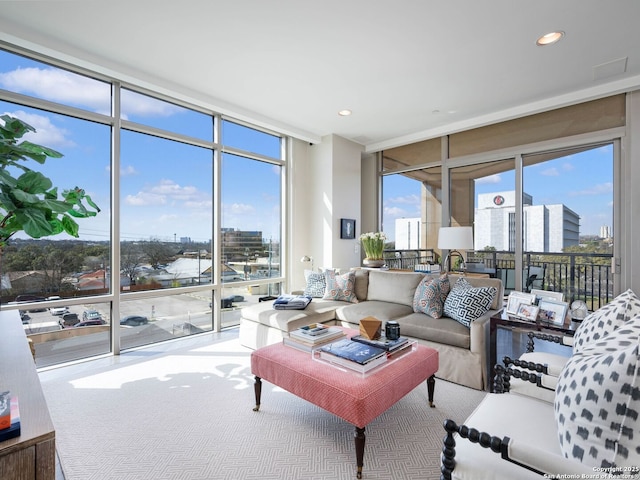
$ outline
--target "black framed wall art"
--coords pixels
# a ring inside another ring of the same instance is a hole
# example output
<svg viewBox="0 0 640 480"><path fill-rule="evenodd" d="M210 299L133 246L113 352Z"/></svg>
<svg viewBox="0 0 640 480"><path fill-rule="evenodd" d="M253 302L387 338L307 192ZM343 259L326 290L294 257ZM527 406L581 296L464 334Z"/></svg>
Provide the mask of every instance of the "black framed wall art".
<svg viewBox="0 0 640 480"><path fill-rule="evenodd" d="M355 239L355 219L341 219L340 234L340 239Z"/></svg>

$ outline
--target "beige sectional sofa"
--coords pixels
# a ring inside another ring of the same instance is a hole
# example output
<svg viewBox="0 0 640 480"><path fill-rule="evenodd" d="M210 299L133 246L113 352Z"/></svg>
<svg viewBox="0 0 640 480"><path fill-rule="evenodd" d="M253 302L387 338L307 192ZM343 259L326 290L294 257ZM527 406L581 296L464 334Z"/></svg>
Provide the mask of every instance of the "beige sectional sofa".
<svg viewBox="0 0 640 480"><path fill-rule="evenodd" d="M361 318L372 316L382 321L395 320L400 324L401 334L439 351L439 368L437 377L477 389L485 389L489 381L487 360L488 354L489 318L502 308L504 291L501 279L465 277L472 287L494 287L496 291L490 310L472 322L468 327L449 317L434 318L424 313L414 313L413 303L415 292L425 274L410 272L394 272L378 270L356 269L354 292L359 303L314 298L304 310L277 310L273 308L273 301L263 302L243 308L240 323L239 341L245 346L254 349L281 341L291 331L311 323L323 323L348 327L357 329ZM449 274L449 281L452 289L459 275Z"/></svg>

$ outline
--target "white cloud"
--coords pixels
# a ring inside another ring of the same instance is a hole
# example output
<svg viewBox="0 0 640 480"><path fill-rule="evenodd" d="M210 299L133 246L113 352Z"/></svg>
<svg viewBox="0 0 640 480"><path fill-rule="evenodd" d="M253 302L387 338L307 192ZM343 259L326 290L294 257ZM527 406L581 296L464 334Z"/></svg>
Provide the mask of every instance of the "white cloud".
<svg viewBox="0 0 640 480"><path fill-rule="evenodd" d="M235 215L239 215L250 214L254 212L255 210L254 206L247 204L238 203L234 203L226 206L225 210L228 210L228 212Z"/></svg>
<svg viewBox="0 0 640 480"><path fill-rule="evenodd" d="M419 195L413 194L409 195L389 198L385 200L385 203L390 204L400 204L419 205L420 201Z"/></svg>
<svg viewBox="0 0 640 480"><path fill-rule="evenodd" d="M132 206L140 206L161 205L165 205L167 202L165 197L161 195L155 194L148 192L139 192L134 195L127 195L125 198L125 203Z"/></svg>
<svg viewBox="0 0 640 480"><path fill-rule="evenodd" d="M131 165L127 166L121 167L120 171L120 175L123 176L130 176L137 175L138 171L132 166Z"/></svg>
<svg viewBox="0 0 640 480"><path fill-rule="evenodd" d="M609 182L606 182L601 184L597 184L589 188L581 190L573 191L569 192L569 196L587 196L596 195L609 194L613 192L613 183Z"/></svg>
<svg viewBox="0 0 640 480"><path fill-rule="evenodd" d="M404 209L397 207L385 207L383 213L384 217L394 218L407 216L407 211Z"/></svg>
<svg viewBox="0 0 640 480"><path fill-rule="evenodd" d="M559 173L557 168L553 167L546 169L541 172L541 175L546 176L559 176Z"/></svg>
<svg viewBox="0 0 640 480"><path fill-rule="evenodd" d="M12 71L0 74L0 84L6 89L27 94L61 103L85 106L97 111L110 112L110 85L105 83L62 70L54 68L40 68L30 67L28 68L18 68Z"/></svg>
<svg viewBox="0 0 640 480"><path fill-rule="evenodd" d="M497 184L501 182L501 178L499 174L495 174L480 178L476 180L476 183L480 185L483 184Z"/></svg>
<svg viewBox="0 0 640 480"><path fill-rule="evenodd" d="M83 107L101 114L109 115L111 110L111 85L106 83L64 70L51 67L45 68L28 67L20 68L0 74L0 86L5 89L65 104ZM181 112L182 108L167 102L123 89L121 98L122 114L125 119L133 115L149 117L166 117Z"/></svg>
<svg viewBox="0 0 640 480"><path fill-rule="evenodd" d="M36 133L29 132L22 137L25 140L55 149L59 149L62 147L74 147L76 144L68 138L70 132L54 125L49 117L43 115L28 113L22 110L18 110L13 112L3 112L5 114L19 119L33 127L36 131Z"/></svg>

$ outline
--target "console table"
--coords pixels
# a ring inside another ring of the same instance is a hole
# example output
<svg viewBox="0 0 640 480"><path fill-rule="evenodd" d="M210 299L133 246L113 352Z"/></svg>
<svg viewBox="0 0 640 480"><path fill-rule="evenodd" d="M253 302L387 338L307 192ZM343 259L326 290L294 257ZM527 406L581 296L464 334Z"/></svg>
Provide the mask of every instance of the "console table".
<svg viewBox="0 0 640 480"><path fill-rule="evenodd" d="M543 324L539 321L533 322L526 321L510 315L507 315L504 310L490 317L489 338L488 378L488 390L492 390L494 371L494 367L498 363L497 340L499 329L505 329L510 330L512 335L515 333L525 333L532 330L546 332L558 335L574 335L576 326L572 321L569 325L559 326ZM518 356L515 351L512 358L517 358Z"/></svg>
<svg viewBox="0 0 640 480"><path fill-rule="evenodd" d="M2 391L10 390L11 394L18 397L21 423L21 435L15 438L0 442L0 480L55 480L55 432L36 369L35 364L18 311L0 312L0 387Z"/></svg>

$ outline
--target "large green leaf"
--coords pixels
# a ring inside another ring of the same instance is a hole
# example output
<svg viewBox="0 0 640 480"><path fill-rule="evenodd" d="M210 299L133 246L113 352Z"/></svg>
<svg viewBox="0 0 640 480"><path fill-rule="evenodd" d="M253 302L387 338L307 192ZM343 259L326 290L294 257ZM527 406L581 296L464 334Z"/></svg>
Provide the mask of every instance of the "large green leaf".
<svg viewBox="0 0 640 480"><path fill-rule="evenodd" d="M50 179L41 173L33 171L27 171L18 178L17 188L24 190L26 192L37 194L44 193L52 187L52 183Z"/></svg>
<svg viewBox="0 0 640 480"><path fill-rule="evenodd" d="M62 224L64 227L65 232L72 236L77 238L79 235L79 229L78 225L72 218L67 215L62 215Z"/></svg>
<svg viewBox="0 0 640 480"><path fill-rule="evenodd" d="M21 224L26 234L33 238L40 238L44 236L48 236L53 234L53 229L50 223L47 219L44 212L39 209L22 209L16 213L16 218Z"/></svg>

